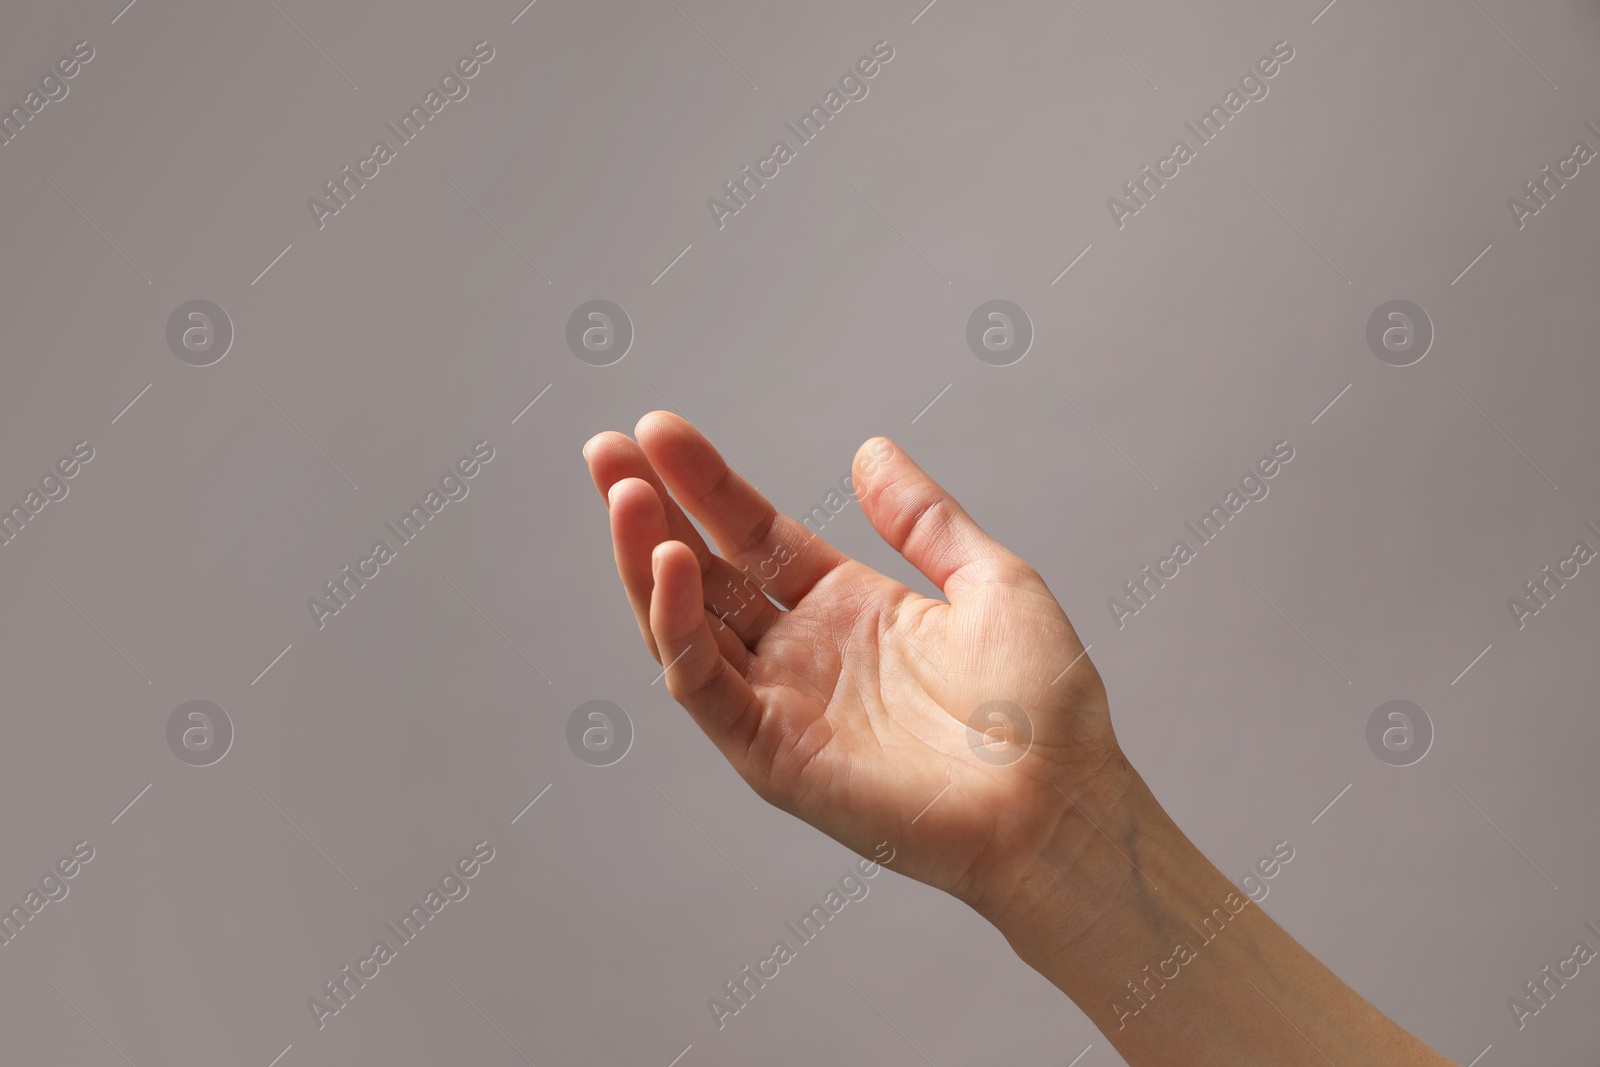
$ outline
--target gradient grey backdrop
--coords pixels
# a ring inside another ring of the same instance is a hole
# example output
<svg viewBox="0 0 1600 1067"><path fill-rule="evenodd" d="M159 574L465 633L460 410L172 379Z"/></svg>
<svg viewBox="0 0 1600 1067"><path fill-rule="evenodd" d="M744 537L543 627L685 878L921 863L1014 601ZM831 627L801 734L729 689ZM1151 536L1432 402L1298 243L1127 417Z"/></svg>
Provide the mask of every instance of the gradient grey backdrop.
<svg viewBox="0 0 1600 1067"><path fill-rule="evenodd" d="M1587 0L978 3L475 0L463 3L9 3L0 15L0 102L10 108L80 39L95 56L1 153L0 502L9 507L81 439L95 456L0 554L0 902L9 908L78 840L96 855L0 954L0 1061L71 1065L602 1064L1049 1064L1122 1062L1086 1020L959 903L887 873L720 1033L705 1004L843 874L853 855L754 798L662 689L616 581L602 507L579 460L582 441L659 406L681 410L789 514L821 502L867 435L888 433L1049 580L1107 678L1124 746L1185 829L1233 877L1282 839L1297 849L1263 906L1378 1006L1462 1064L1591 1064L1600 981L1588 968L1519 1033L1505 1002L1600 920L1598 576L1588 567L1520 631L1505 602L1600 521L1595 398L1600 167L1589 165L1520 231L1506 203L1600 124L1600 12ZM1272 488L1120 631L1105 604L1280 439L1297 451ZM478 840L496 850L470 888L320 1032L306 1004ZM480 439L496 457L400 556L319 631L306 605ZM481 39L495 51L470 86L320 231L306 205ZM1281 39L1296 58L1122 230L1106 204ZM720 231L705 204L882 39L895 58ZM1421 304L1438 334L1425 360L1398 369L1368 351L1367 317L1393 298ZM1368 750L1367 717L1391 698L1419 703L1437 731L1425 760L1397 769ZM993 297L1018 303L1037 333L1026 359L994 368L967 349L967 316ZM567 350L567 316L591 298L625 308L637 337L620 363L594 368ZM592 698L625 708L636 735L622 762L596 769L567 748L567 717ZM195 368L168 349L167 317L193 298L221 305L237 334L224 360ZM220 763L190 767L167 747L167 718L193 698L221 705L236 733ZM926 590L851 507L826 529L838 546Z"/></svg>

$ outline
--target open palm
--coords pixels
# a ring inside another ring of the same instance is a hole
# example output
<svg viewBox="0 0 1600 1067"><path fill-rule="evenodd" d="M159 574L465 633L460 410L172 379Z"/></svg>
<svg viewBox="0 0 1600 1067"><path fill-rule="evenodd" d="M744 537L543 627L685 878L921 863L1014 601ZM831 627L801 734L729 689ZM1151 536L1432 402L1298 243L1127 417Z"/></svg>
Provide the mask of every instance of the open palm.
<svg viewBox="0 0 1600 1067"><path fill-rule="evenodd" d="M858 499L879 534L943 592L949 601L928 598L841 553L775 508L685 420L657 411L639 421L635 440L611 431L594 437L583 450L595 483L608 502L617 566L647 647L666 668L667 687L757 794L868 857L886 841L895 854L894 868L981 907L997 886L1014 886L1016 857L1036 855L1102 769L1122 759L1112 732L1102 683L1062 610L1036 571L985 534L950 496L884 437L863 444L853 468ZM711 551L684 511L704 526L721 554Z"/></svg>

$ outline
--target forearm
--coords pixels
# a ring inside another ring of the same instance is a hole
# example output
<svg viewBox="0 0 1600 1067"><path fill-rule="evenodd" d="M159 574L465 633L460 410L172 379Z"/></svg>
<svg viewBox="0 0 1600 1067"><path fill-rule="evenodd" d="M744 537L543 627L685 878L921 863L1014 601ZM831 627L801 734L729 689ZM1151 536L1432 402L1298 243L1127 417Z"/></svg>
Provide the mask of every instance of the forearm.
<svg viewBox="0 0 1600 1067"><path fill-rule="evenodd" d="M1025 898L984 909L1022 958L1075 1001L1131 1065L1238 1066L1242 1064L1434 1067L1451 1063L1393 1023L1312 956L1205 858L1161 807L1139 776L1129 768L1113 790L1064 802L1062 823L1041 856Z"/></svg>
<svg viewBox="0 0 1600 1067"><path fill-rule="evenodd" d="M620 435L598 435L584 451L610 510L619 571L669 689L762 796L853 847L870 847L888 831L906 846L899 870L966 900L1001 930L1022 958L1078 1003L1134 1067L1271 1065L1433 1067L1447 1064L1358 996L1234 888L1179 830L1118 751L1100 675L1039 573L986 534L952 497L884 437L864 444L853 467L861 507L879 533L949 599L934 601L851 560L773 507L686 422L659 411L640 421L637 444ZM754 603L767 610L716 617L731 633L711 631L707 597L782 558ZM725 556L714 556L672 495L707 529ZM964 722L968 747L1005 758L971 760L955 741Z"/></svg>

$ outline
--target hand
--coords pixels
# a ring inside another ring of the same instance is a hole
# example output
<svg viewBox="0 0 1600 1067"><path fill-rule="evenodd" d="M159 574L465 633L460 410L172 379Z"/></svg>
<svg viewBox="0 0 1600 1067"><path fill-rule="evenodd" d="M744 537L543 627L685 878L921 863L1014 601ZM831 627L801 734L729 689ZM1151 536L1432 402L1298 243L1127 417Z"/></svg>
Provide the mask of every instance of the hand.
<svg viewBox="0 0 1600 1067"><path fill-rule="evenodd" d="M1238 892L1186 837L1123 757L1111 728L1104 687L1072 627L1037 572L986 535L953 499L884 437L863 444L852 468L858 499L878 533L942 591L949 602L928 598L845 556L775 509L686 421L658 411L640 420L636 442L618 433L600 433L583 448L594 481L608 502L617 565L648 649L666 666L667 687L757 793L867 857L891 847L893 868L958 896L994 923L1021 957L1075 1001L1131 1065L1372 1064L1442 1067L1449 1062L1379 1013ZM1008 702L997 747L982 743L991 724L973 715L996 701ZM721 556L704 544L679 503L707 529Z"/></svg>
<svg viewBox="0 0 1600 1067"><path fill-rule="evenodd" d="M839 552L801 524L779 513L688 421L657 411L639 421L636 442L617 432L600 433L583 447L591 475L608 504L617 566L647 648L666 667L666 686L757 794L867 857L884 841L895 851L894 869L956 895L993 919L1060 890L1042 875L1039 859L1050 842L1074 855L1092 832L1072 809L1103 810L1117 799L1132 775L1112 731L1103 683L1063 611L1037 572L986 534L954 499L886 438L875 438L858 449L852 471L860 505L878 533L943 592L948 601L928 598ZM978 709L992 701L1008 702L1016 711L968 727ZM687 519L686 508L717 544L714 554ZM1002 742L983 748L983 734Z"/></svg>

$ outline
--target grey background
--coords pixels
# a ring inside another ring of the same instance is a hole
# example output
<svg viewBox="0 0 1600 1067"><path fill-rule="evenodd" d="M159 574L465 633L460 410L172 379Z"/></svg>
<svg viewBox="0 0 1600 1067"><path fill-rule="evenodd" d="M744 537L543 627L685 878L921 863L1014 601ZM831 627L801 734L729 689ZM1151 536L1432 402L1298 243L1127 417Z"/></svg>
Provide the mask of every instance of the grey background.
<svg viewBox="0 0 1600 1067"><path fill-rule="evenodd" d="M1505 601L1600 521L1594 401L1599 166L1590 165L1519 232L1505 202L1600 123L1600 13L1580 0L1172 4L729 2L369 4L9 3L0 15L0 101L10 107L79 39L96 56L0 155L1 499L8 506L83 438L96 456L0 555L0 900L10 906L78 839L96 856L0 955L0 1059L20 1064L619 1064L1014 1063L1121 1062L1083 1017L954 900L887 873L720 1033L705 1005L847 869L850 853L752 797L662 688L615 579L603 511L578 456L583 439L660 406L678 408L791 515L822 500L867 435L888 433L1050 581L1107 676L1120 737L1165 804L1223 870L1239 877L1279 839L1297 849L1263 906L1379 1007L1460 1063L1592 1063L1600 982L1588 968L1519 1033L1505 1002L1600 920L1595 641L1600 581L1589 567L1519 632ZM1281 439L1297 458L1141 615L1118 631L1104 603ZM423 934L319 1032L305 1003L479 839L497 855ZM480 438L497 450L470 489L320 631L305 605ZM1257 101L1120 231L1105 204L1280 39L1297 52ZM704 204L881 39L896 55L826 130L719 232ZM305 205L481 39L496 58L321 231ZM1413 767L1386 766L1366 746L1367 717L1391 698L1416 701L1434 723L1433 750ZM1393 298L1426 308L1438 336L1424 361L1396 369L1366 349L1367 316ZM591 298L622 305L637 333L625 360L597 369L566 350L566 317ZM219 303L237 333L226 359L197 369L166 348L167 316L191 298ZM968 314L995 297L1023 306L1036 332L1026 359L997 369L966 348ZM566 747L567 716L592 698L623 706L636 732L625 760L591 768ZM224 707L235 737L220 763L190 767L166 748L167 717L193 698ZM826 530L838 546L925 589L852 507Z"/></svg>

